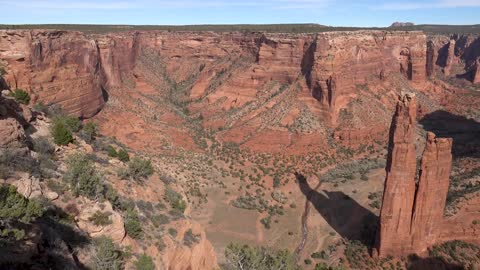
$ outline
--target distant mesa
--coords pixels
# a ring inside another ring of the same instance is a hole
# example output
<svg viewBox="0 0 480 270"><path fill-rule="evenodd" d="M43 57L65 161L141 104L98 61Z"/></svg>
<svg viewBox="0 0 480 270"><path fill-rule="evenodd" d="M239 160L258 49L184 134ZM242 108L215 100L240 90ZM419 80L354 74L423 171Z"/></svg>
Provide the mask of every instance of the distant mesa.
<svg viewBox="0 0 480 270"><path fill-rule="evenodd" d="M414 26L415 24L411 22L395 22L390 25L391 28L400 27L405 27Z"/></svg>

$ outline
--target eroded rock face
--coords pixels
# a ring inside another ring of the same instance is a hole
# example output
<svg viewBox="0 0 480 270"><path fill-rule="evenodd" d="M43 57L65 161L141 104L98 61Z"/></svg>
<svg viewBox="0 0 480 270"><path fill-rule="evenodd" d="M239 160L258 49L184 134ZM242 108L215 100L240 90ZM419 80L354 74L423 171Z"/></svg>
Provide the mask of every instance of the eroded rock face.
<svg viewBox="0 0 480 270"><path fill-rule="evenodd" d="M376 247L379 255L383 257L388 255L399 257L414 253L421 254L433 245L450 240L462 240L477 243L479 242L474 220L480 218L480 208L475 205L479 198L466 199L461 209L455 217L444 218L444 212L449 185L449 180L452 164L452 138L438 138L431 132L427 133L426 143L421 161L418 185L415 185L416 158L414 137L416 121L416 103L413 97L407 94L399 102L392 122L387 162L385 188L380 218L380 227L377 234Z"/></svg>
<svg viewBox="0 0 480 270"><path fill-rule="evenodd" d="M424 82L426 77L426 36L420 32L411 32L407 33L375 31L359 31L353 32L320 33L316 41L314 62L312 70L312 95L324 105L337 110L346 105L348 95L355 92L356 85L366 83L373 77L382 79L392 73L402 73L405 77L414 82Z"/></svg>
<svg viewBox="0 0 480 270"><path fill-rule="evenodd" d="M438 225L442 223L444 210L449 186L449 179L452 163L452 156L451 152L452 146L452 139L448 138L436 138L435 134L429 132L427 135L427 142L422 156L419 180L419 184L415 196L415 200L414 211L412 219L412 228L411 230L413 250L417 252L421 252L426 251L426 248L434 244L438 241Z"/></svg>
<svg viewBox="0 0 480 270"><path fill-rule="evenodd" d="M121 243L124 238L126 233L124 227L124 222L123 218L120 214L113 210L112 206L110 202L106 201L100 204L89 200L84 198L82 203L79 208L80 212L77 218L77 224L79 228L83 231L87 232L91 237L96 237L105 236L110 237L113 241L117 243ZM91 219L97 212L104 213L109 216L110 224L106 225L95 225Z"/></svg>
<svg viewBox="0 0 480 270"><path fill-rule="evenodd" d="M416 123L416 102L413 96L406 95L398 102L391 126L386 170L387 174L385 182L383 201L380 216L380 226L377 238L377 248L380 256L406 254L412 249L406 244L410 242L410 232L415 190L416 156L415 151L414 138Z"/></svg>
<svg viewBox="0 0 480 270"><path fill-rule="evenodd" d="M451 39L448 46L448 51L445 65L444 70L444 74L447 76L449 76L451 72L451 70L455 56L455 46L456 42L455 39Z"/></svg>
<svg viewBox="0 0 480 270"><path fill-rule="evenodd" d="M177 270L190 269L196 269L203 270L218 269L217 259L212 245L206 238L205 233L199 224L190 220L182 220L177 222L176 227L178 234L176 241L172 241L168 237L166 243L167 247L165 252L161 258L165 269ZM197 239L191 244L191 248L183 243L185 234L189 229Z"/></svg>
<svg viewBox="0 0 480 270"><path fill-rule="evenodd" d="M1 30L0 35L0 59L7 73L4 77L5 81L10 88L21 88L29 92L33 98L33 102L41 101L46 104L59 104L69 113L82 117L90 117L100 110L104 103L102 92L103 72L100 65L98 48L95 41L87 38L84 34L77 32L32 30L28 31L21 31Z"/></svg>
<svg viewBox="0 0 480 270"><path fill-rule="evenodd" d="M474 70L474 74L473 81L471 81L475 84L480 83L480 58L477 58L476 62L475 63Z"/></svg>

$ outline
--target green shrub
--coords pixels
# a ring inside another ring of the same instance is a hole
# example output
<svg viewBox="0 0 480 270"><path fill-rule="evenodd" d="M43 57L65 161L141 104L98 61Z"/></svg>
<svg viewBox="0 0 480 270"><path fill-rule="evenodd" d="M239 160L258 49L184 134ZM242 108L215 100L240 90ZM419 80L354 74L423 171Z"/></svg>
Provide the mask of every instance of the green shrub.
<svg viewBox="0 0 480 270"><path fill-rule="evenodd" d="M31 100L29 93L21 89L15 89L11 94L11 96L13 96L17 102L23 104L28 105L30 102L30 98Z"/></svg>
<svg viewBox="0 0 480 270"><path fill-rule="evenodd" d="M173 238L176 238L178 234L177 230L174 228L170 228L169 227L168 232Z"/></svg>
<svg viewBox="0 0 480 270"><path fill-rule="evenodd" d="M174 190L171 187L167 186L165 192L165 200L170 203L170 206L174 209L180 212L182 215L186 208L186 202L184 201L182 196Z"/></svg>
<svg viewBox="0 0 480 270"><path fill-rule="evenodd" d="M55 144L60 145L67 145L72 142L73 142L73 137L72 133L63 122L54 122L51 129L51 134L54 140Z"/></svg>
<svg viewBox="0 0 480 270"><path fill-rule="evenodd" d="M72 192L75 196L81 195L93 199L97 199L99 195L102 195L103 187L101 183L101 177L98 172L97 172L93 162L88 155L81 153L75 153L68 157L66 164L67 164L67 168L66 172L63 177L64 181L69 184L70 188Z"/></svg>
<svg viewBox="0 0 480 270"><path fill-rule="evenodd" d="M287 250L276 251L269 248L235 244L229 244L225 250L226 264L227 268L236 270L245 269L270 270L276 270L280 269L289 270L297 270L301 269L295 262L295 257Z"/></svg>
<svg viewBox="0 0 480 270"><path fill-rule="evenodd" d="M121 149L117 152L117 156L119 160L123 162L127 162L130 161L129 155L127 151L125 149Z"/></svg>
<svg viewBox="0 0 480 270"><path fill-rule="evenodd" d="M135 239L137 239L141 238L143 232L141 224L136 210L132 208L126 210L124 218L124 224L126 232L129 236Z"/></svg>
<svg viewBox="0 0 480 270"><path fill-rule="evenodd" d="M91 262L92 269L97 270L118 270L123 269L123 265L124 263L123 258L123 254L119 247L109 238L104 236L93 240L93 254Z"/></svg>
<svg viewBox="0 0 480 270"><path fill-rule="evenodd" d="M183 244L189 247L192 247L194 244L199 242L200 235L197 235L193 233L192 229L189 229L184 233Z"/></svg>
<svg viewBox="0 0 480 270"><path fill-rule="evenodd" d="M107 154L108 156L113 157L117 157L118 155L118 154L116 150L113 146L109 145L106 148Z"/></svg>
<svg viewBox="0 0 480 270"><path fill-rule="evenodd" d="M155 265L151 257L145 254L142 254L138 259L138 260L134 262L135 269L138 270L155 270Z"/></svg>
<svg viewBox="0 0 480 270"><path fill-rule="evenodd" d="M98 131L98 129L95 123L91 122L87 122L83 127L80 133L80 137L88 143L91 143L96 138Z"/></svg>
<svg viewBox="0 0 480 270"><path fill-rule="evenodd" d="M0 77L6 75L7 73L4 67L0 67Z"/></svg>
<svg viewBox="0 0 480 270"><path fill-rule="evenodd" d="M123 178L124 179L130 178L137 181L148 178L150 176L154 173L154 170L152 164L150 160L143 159L139 157L135 157L128 162L127 170L125 171L123 170L119 172L119 176Z"/></svg>
<svg viewBox="0 0 480 270"><path fill-rule="evenodd" d="M53 155L55 148L46 137L39 137L33 140L33 148L35 152L49 156Z"/></svg>
<svg viewBox="0 0 480 270"><path fill-rule="evenodd" d="M29 223L42 216L44 212L44 210L40 203L34 200L28 200L18 193L15 186L7 185L2 185L0 188L0 220L18 220L25 223Z"/></svg>
<svg viewBox="0 0 480 270"><path fill-rule="evenodd" d="M57 121L63 121L65 124L70 130L70 131L75 133L80 131L82 127L81 121L76 117L70 116L64 116L59 118L58 117Z"/></svg>
<svg viewBox="0 0 480 270"><path fill-rule="evenodd" d="M111 214L110 212L106 212L96 211L93 216L91 216L88 220L94 224L96 226L106 226L112 224L112 222L109 217L111 216Z"/></svg>

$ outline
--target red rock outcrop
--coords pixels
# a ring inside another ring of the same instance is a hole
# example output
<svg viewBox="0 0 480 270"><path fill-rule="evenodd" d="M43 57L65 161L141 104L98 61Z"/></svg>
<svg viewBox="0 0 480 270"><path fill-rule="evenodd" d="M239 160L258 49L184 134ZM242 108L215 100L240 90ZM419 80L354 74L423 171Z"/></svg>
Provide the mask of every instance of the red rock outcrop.
<svg viewBox="0 0 480 270"><path fill-rule="evenodd" d="M414 202L415 188L416 158L414 140L416 121L416 102L413 96L405 95L397 104L396 111L392 121L387 161L385 186L384 190L383 201L380 216L380 225L377 237L377 249L380 256L390 255L409 254L411 248L409 245L411 237L410 235L411 221Z"/></svg>
<svg viewBox="0 0 480 270"><path fill-rule="evenodd" d="M438 241L438 224L442 224L444 210L449 186L449 179L452 163L452 156L451 152L452 146L452 139L442 138L436 138L434 134L430 132L427 135L427 142L422 156L418 187L415 196L415 202L411 228L412 242L412 250L416 252L421 252L425 251L427 247L431 246Z"/></svg>
<svg viewBox="0 0 480 270"><path fill-rule="evenodd" d="M435 74L435 69L436 61L438 57L438 55L435 44L434 42L430 40L430 41L427 42L427 46L426 63L426 76L429 78L433 77Z"/></svg>
<svg viewBox="0 0 480 270"><path fill-rule="evenodd" d="M0 35L0 59L8 73L3 77L10 88L22 88L31 93L36 101L41 101L47 104L60 104L67 111L80 117L90 117L100 110L104 103L102 92L102 71L99 61L99 53L95 41L88 38L80 32L48 31L37 30L27 31L19 31L1 30Z"/></svg>
<svg viewBox="0 0 480 270"><path fill-rule="evenodd" d="M412 96L407 95L399 101L392 123L386 171L387 173L380 217L380 225L376 241L376 249L380 256L402 256L414 253L420 254L425 252L431 246L448 240L462 240L476 243L480 243L474 220L480 218L480 207L476 207L475 200L468 200L456 216L444 219L444 212L449 185L449 180L452 164L452 139L446 138L438 138L431 132L427 133L426 145L423 152L421 161L418 185L415 186L416 161L414 136L416 123L416 103Z"/></svg>
<svg viewBox="0 0 480 270"><path fill-rule="evenodd" d="M342 32L320 33L317 38L312 73L312 96L319 100L323 105L337 111L348 103L348 96L355 93L355 85L365 83L374 78L385 77L392 73L401 73L407 78L415 82L426 81L426 36L420 32L395 32L373 31L357 31L355 32Z"/></svg>
<svg viewBox="0 0 480 270"><path fill-rule="evenodd" d="M474 73L472 82L475 84L480 83L480 57L478 58L477 59L475 63L474 69Z"/></svg>
<svg viewBox="0 0 480 270"><path fill-rule="evenodd" d="M445 66L443 70L445 75L448 76L450 75L452 66L453 66L453 62L455 57L455 46L456 42L455 39L451 39L448 46L448 52Z"/></svg>

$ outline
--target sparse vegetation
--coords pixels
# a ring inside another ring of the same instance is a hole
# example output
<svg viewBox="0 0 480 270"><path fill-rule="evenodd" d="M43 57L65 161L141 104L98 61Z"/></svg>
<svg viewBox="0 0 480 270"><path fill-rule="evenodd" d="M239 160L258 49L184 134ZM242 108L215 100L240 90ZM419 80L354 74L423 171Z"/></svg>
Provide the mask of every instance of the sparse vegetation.
<svg viewBox="0 0 480 270"><path fill-rule="evenodd" d="M89 156L83 153L75 153L68 157L66 164L67 164L67 169L63 177L64 181L69 185L70 189L75 196L81 195L90 198L95 199L102 195L103 188L101 176L97 171L95 167L94 163Z"/></svg>
<svg viewBox="0 0 480 270"><path fill-rule="evenodd" d="M138 260L134 262L134 266L136 270L155 270L155 265L151 257L145 254L143 254L139 256Z"/></svg>
<svg viewBox="0 0 480 270"><path fill-rule="evenodd" d="M135 239L137 239L141 238L143 234L143 230L138 216L138 212L134 209L133 210L132 208L127 210L124 214L124 224L126 233L131 237Z"/></svg>
<svg viewBox="0 0 480 270"><path fill-rule="evenodd" d="M246 269L269 270L276 270L280 269L289 270L298 270L301 268L296 265L294 257L289 251L285 250L276 251L265 247L254 247L246 245L236 244L229 244L225 250L225 255L229 269L233 269L237 270Z"/></svg>
<svg viewBox="0 0 480 270"><path fill-rule="evenodd" d="M137 156L136 156L130 160L127 165L127 169L119 172L119 176L125 179L129 178L138 181L140 181L147 178L152 175L153 175L154 171L151 161L146 159L141 158Z"/></svg>
<svg viewBox="0 0 480 270"><path fill-rule="evenodd" d="M55 121L52 126L51 129L51 134L54 140L55 144L60 145L67 145L72 142L73 142L73 137L72 133L67 127L64 123Z"/></svg>
<svg viewBox="0 0 480 270"><path fill-rule="evenodd" d="M94 213L94 215L89 218L89 221L93 223L94 225L99 226L106 226L112 224L112 222L110 219L111 213L107 212L104 212L98 211Z"/></svg>
<svg viewBox="0 0 480 270"><path fill-rule="evenodd" d="M11 92L11 96L14 97L17 102L23 104L27 105L29 104L31 99L29 93L22 89L15 89L15 90Z"/></svg>
<svg viewBox="0 0 480 270"><path fill-rule="evenodd" d="M123 257L123 253L121 249L109 238L105 237L101 237L93 240L91 263L92 269L97 270L118 270L123 269L124 262Z"/></svg>

